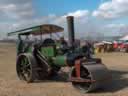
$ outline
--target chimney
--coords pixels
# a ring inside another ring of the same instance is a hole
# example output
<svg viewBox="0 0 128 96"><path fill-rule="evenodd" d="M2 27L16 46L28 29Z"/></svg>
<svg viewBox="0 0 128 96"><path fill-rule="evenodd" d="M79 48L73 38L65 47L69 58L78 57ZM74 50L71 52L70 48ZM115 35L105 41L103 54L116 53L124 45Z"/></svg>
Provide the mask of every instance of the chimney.
<svg viewBox="0 0 128 96"><path fill-rule="evenodd" d="M74 45L75 39L74 26L74 17L73 16L69 16L67 17L68 31L68 35L69 39L68 37L69 41L69 44L72 48Z"/></svg>

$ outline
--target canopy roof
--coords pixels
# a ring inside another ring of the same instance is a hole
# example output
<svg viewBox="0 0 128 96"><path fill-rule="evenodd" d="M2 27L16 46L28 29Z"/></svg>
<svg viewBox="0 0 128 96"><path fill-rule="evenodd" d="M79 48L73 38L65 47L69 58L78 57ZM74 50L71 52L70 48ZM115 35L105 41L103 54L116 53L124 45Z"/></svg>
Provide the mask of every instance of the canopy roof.
<svg viewBox="0 0 128 96"><path fill-rule="evenodd" d="M36 26L28 28L27 28L13 32L8 33L8 36L13 35L19 34L20 35L30 35L30 34L34 35L38 35L49 34L53 33L60 32L64 31L64 28L61 27L56 25L50 24L46 24L42 25Z"/></svg>

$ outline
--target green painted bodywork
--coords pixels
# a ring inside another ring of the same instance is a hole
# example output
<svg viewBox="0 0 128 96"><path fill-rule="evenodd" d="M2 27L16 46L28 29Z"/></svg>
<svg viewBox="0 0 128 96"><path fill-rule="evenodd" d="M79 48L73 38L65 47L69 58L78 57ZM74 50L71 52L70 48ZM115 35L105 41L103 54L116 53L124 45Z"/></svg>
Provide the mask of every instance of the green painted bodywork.
<svg viewBox="0 0 128 96"><path fill-rule="evenodd" d="M27 52L32 53L32 47L29 47L27 50Z"/></svg>
<svg viewBox="0 0 128 96"><path fill-rule="evenodd" d="M56 53L55 48L53 46L49 46L47 47L43 47L41 48L41 52L44 56L49 57L55 57Z"/></svg>
<svg viewBox="0 0 128 96"><path fill-rule="evenodd" d="M53 57L53 59L52 59L54 64L57 66L62 67L67 66L66 60L66 56L64 55L60 56Z"/></svg>

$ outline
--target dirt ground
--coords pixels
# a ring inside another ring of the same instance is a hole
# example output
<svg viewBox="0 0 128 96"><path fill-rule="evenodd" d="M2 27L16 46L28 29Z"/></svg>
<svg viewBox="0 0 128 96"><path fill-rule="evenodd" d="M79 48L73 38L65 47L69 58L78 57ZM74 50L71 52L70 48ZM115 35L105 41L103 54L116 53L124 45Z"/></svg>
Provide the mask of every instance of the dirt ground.
<svg viewBox="0 0 128 96"><path fill-rule="evenodd" d="M94 92L87 94L83 94L78 91L72 87L71 83L67 82L44 82L28 84L24 82L19 80L16 74L15 67L16 55L15 51L16 49L14 44L8 44L0 43L0 96L128 96L128 53L112 53L98 54L97 57L101 57L103 61L103 63L107 66L110 71L112 75L112 81L110 85L103 89L98 90Z"/></svg>

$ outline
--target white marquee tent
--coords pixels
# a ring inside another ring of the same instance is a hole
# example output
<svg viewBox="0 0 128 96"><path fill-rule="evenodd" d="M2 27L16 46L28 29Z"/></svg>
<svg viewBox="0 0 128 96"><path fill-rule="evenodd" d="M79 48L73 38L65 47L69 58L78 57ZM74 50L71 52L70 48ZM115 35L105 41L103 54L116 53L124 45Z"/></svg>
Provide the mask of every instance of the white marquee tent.
<svg viewBox="0 0 128 96"><path fill-rule="evenodd" d="M122 40L128 40L128 35L125 36L119 39Z"/></svg>

